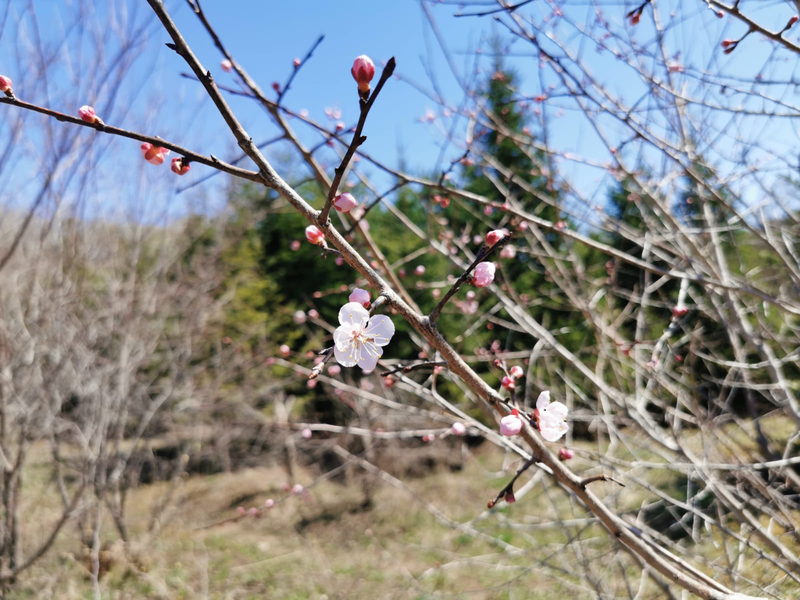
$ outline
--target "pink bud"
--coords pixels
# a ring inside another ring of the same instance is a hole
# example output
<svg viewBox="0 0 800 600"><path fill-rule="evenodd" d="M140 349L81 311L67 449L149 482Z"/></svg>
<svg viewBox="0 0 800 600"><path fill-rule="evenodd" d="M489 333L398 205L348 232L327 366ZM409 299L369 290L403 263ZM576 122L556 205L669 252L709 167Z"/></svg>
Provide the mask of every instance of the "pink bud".
<svg viewBox="0 0 800 600"><path fill-rule="evenodd" d="M141 146L141 150L146 161L151 164L156 165L160 165L164 163L166 157L170 152L169 150L161 147L155 146L149 143L143 143Z"/></svg>
<svg viewBox="0 0 800 600"><path fill-rule="evenodd" d="M220 65L223 71L227 72L231 72L233 68L233 66L230 60L226 59L225 59L221 61Z"/></svg>
<svg viewBox="0 0 800 600"><path fill-rule="evenodd" d="M245 508L242 506L238 506L237 509L237 513L239 516L243 516L246 512Z"/></svg>
<svg viewBox="0 0 800 600"><path fill-rule="evenodd" d="M358 206L358 201L349 193L345 192L335 198L333 204L335 209L339 212L345 213L349 213L352 209Z"/></svg>
<svg viewBox="0 0 800 600"><path fill-rule="evenodd" d="M684 316L689 312L689 308L683 305L676 305L672 310L672 315L676 318L680 318Z"/></svg>
<svg viewBox="0 0 800 600"><path fill-rule="evenodd" d="M344 122L340 121L338 122L337 122L335 127L336 131L336 132L340 132L344 130L345 128L346 127Z"/></svg>
<svg viewBox="0 0 800 600"><path fill-rule="evenodd" d="M309 225L305 230L305 234L306 238L309 242L313 244L320 245L324 242L325 238L324 233L318 229L315 225Z"/></svg>
<svg viewBox="0 0 800 600"><path fill-rule="evenodd" d="M281 486L282 491L286 493L288 493L289 492L291 488L288 482L284 482Z"/></svg>
<svg viewBox="0 0 800 600"><path fill-rule="evenodd" d="M13 94L12 81L9 77L0 75L0 92L8 94Z"/></svg>
<svg viewBox="0 0 800 600"><path fill-rule="evenodd" d="M370 304L370 295L369 291L359 288L355 288L349 297L349 302L356 302L362 305L366 308L368 308Z"/></svg>
<svg viewBox="0 0 800 600"><path fill-rule="evenodd" d="M257 517L259 513L259 511L256 507L252 507L247 511L249 516L253 517Z"/></svg>
<svg viewBox="0 0 800 600"><path fill-rule="evenodd" d="M518 417L518 412L515 408L511 414L507 415L501 419L500 426L500 431L503 436L512 437L520 433L523 427L523 421Z"/></svg>
<svg viewBox="0 0 800 600"><path fill-rule="evenodd" d="M291 350L289 346L285 344L282 344L279 349L280 353L284 356L288 356L291 352Z"/></svg>
<svg viewBox="0 0 800 600"><path fill-rule="evenodd" d="M787 29L793 26L800 18L795 13L789 20L786 27Z"/></svg>
<svg viewBox="0 0 800 600"><path fill-rule="evenodd" d="M341 266L344 264L344 260L343 257L339 256L337 256L334 262L335 262L336 266Z"/></svg>
<svg viewBox="0 0 800 600"><path fill-rule="evenodd" d="M494 210L495 209L491 206L488 205L484 207L484 213L486 216L490 216L493 214Z"/></svg>
<svg viewBox="0 0 800 600"><path fill-rule="evenodd" d="M335 376L341 373L341 368L339 365L335 364L328 367L328 373L333 376Z"/></svg>
<svg viewBox="0 0 800 600"><path fill-rule="evenodd" d="M424 274L426 270L426 268L422 265L418 265L415 269L415 275L420 276Z"/></svg>
<svg viewBox="0 0 800 600"><path fill-rule="evenodd" d="M294 313L293 317L293 321L297 324L299 325L305 323L307 319L306 313L301 310L299 310Z"/></svg>
<svg viewBox="0 0 800 600"><path fill-rule="evenodd" d="M317 310L312 308L308 312L308 317L315 319L318 319L320 315L319 314Z"/></svg>
<svg viewBox="0 0 800 600"><path fill-rule="evenodd" d="M472 278L472 283L477 287L485 287L491 284L494 280L496 268L495 264L491 262L481 262L475 269Z"/></svg>
<svg viewBox="0 0 800 600"><path fill-rule="evenodd" d="M563 461L571 459L574 457L574 451L570 449L563 447L559 450L559 459Z"/></svg>
<svg viewBox="0 0 800 600"><path fill-rule="evenodd" d="M272 84L272 88L277 92L280 93L280 84L277 82L273 82Z"/></svg>
<svg viewBox="0 0 800 600"><path fill-rule="evenodd" d="M522 368L519 366L513 366L510 370L509 374L510 372L511 377L515 378L519 378L523 377L524 373Z"/></svg>
<svg viewBox="0 0 800 600"><path fill-rule="evenodd" d="M171 164L171 170L175 173L181 176L187 173L191 170L191 166L188 161L184 162L184 158L177 157L172 159Z"/></svg>
<svg viewBox="0 0 800 600"><path fill-rule="evenodd" d="M361 55L355 59L351 71L352 76L358 84L359 91L363 93L369 92L370 88L370 83L374 76L375 72L375 67L373 62L367 55Z"/></svg>
<svg viewBox="0 0 800 600"><path fill-rule="evenodd" d="M293 62L294 67L297 68L301 65L301 61L299 58L295 58Z"/></svg>
<svg viewBox="0 0 800 600"><path fill-rule="evenodd" d="M293 486L291 490L293 494L299 495L300 494L304 491L304 487L300 484L298 483Z"/></svg>
<svg viewBox="0 0 800 600"><path fill-rule="evenodd" d="M79 112L80 117L83 121L88 123L93 124L101 120L97 116L95 111L93 107L86 105L80 107Z"/></svg>
<svg viewBox="0 0 800 600"><path fill-rule="evenodd" d="M504 500L508 503L510 504L515 502L516 500L514 493L511 491L509 491L505 493Z"/></svg>
<svg viewBox="0 0 800 600"><path fill-rule="evenodd" d="M290 248L292 251L296 251L300 249L301 245L300 241L298 240L293 240L290 244Z"/></svg>
<svg viewBox="0 0 800 600"><path fill-rule="evenodd" d="M716 14L717 17L719 18L723 18L725 14L722 10L719 10Z"/></svg>
<svg viewBox="0 0 800 600"><path fill-rule="evenodd" d="M488 246L493 246L503 239L505 236L504 230L494 230L489 232L486 236L486 242Z"/></svg>
<svg viewBox="0 0 800 600"><path fill-rule="evenodd" d="M386 388L390 388L394 386L395 381L393 377L388 376L384 378L384 385Z"/></svg>
<svg viewBox="0 0 800 600"><path fill-rule="evenodd" d="M721 43L722 48L727 48L735 44L735 41L731 39L724 39Z"/></svg>
<svg viewBox="0 0 800 600"><path fill-rule="evenodd" d="M266 500L264 504L264 508L269 509L273 507L274 505L274 500L270 498Z"/></svg>
<svg viewBox="0 0 800 600"><path fill-rule="evenodd" d="M309 439L313 436L311 429L308 428L304 428L301 432L301 436L305 439Z"/></svg>
<svg viewBox="0 0 800 600"><path fill-rule="evenodd" d="M515 258L516 254L516 247L512 244L506 244L501 250L499 256L506 259L511 259Z"/></svg>
<svg viewBox="0 0 800 600"><path fill-rule="evenodd" d="M451 427L451 433L456 436L464 436L466 433L466 428L464 424L460 422L454 422Z"/></svg>
<svg viewBox="0 0 800 600"><path fill-rule="evenodd" d="M513 390L515 387L514 380L513 378L508 376L504 376L501 381L501 383L502 387L509 390Z"/></svg>

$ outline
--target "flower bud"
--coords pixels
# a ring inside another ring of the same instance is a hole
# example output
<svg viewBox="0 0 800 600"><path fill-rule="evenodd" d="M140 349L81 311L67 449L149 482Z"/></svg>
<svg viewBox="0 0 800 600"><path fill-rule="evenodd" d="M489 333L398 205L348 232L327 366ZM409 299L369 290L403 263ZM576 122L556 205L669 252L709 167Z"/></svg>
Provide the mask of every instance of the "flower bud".
<svg viewBox="0 0 800 600"><path fill-rule="evenodd" d="M274 500L271 498L270 498L266 500L264 504L264 508L269 509L273 507L274 505Z"/></svg>
<svg viewBox="0 0 800 600"><path fill-rule="evenodd" d="M689 308L684 305L676 305L672 310L672 316L676 318L680 318L684 316L689 312Z"/></svg>
<svg viewBox="0 0 800 600"><path fill-rule="evenodd" d="M0 91L8 95L13 95L12 81L9 77L0 75Z"/></svg>
<svg viewBox="0 0 800 600"><path fill-rule="evenodd" d="M79 115L81 119L85 122L92 124L98 123L102 123L102 120L98 118L95 111L93 107L86 105L79 108Z"/></svg>
<svg viewBox="0 0 800 600"><path fill-rule="evenodd" d="M488 509L492 509L495 505L495 501L494 499L490 499L487 503L487 507Z"/></svg>
<svg viewBox="0 0 800 600"><path fill-rule="evenodd" d="M422 265L418 265L415 269L415 275L420 276L425 274L426 268Z"/></svg>
<svg viewBox="0 0 800 600"><path fill-rule="evenodd" d="M724 39L721 43L722 48L727 48L735 44L735 41L731 39Z"/></svg>
<svg viewBox="0 0 800 600"><path fill-rule="evenodd" d="M352 209L358 206L358 201L349 193L346 192L336 197L333 204L334 208L339 212L345 213L349 213Z"/></svg>
<svg viewBox="0 0 800 600"><path fill-rule="evenodd" d="M460 422L454 422L451 427L451 433L456 436L464 436L466 433L466 428L464 424Z"/></svg>
<svg viewBox="0 0 800 600"><path fill-rule="evenodd" d="M288 356L291 352L291 350L289 346L285 344L284 344L279 347L279 349L280 353L284 356Z"/></svg>
<svg viewBox="0 0 800 600"><path fill-rule="evenodd" d="M501 381L501 384L503 388L510 390L514 390L515 386L513 378L508 376L504 376Z"/></svg>
<svg viewBox="0 0 800 600"><path fill-rule="evenodd" d="M177 157L172 159L171 164L171 170L175 173L181 176L187 173L191 170L191 166L188 162L184 162L184 158Z"/></svg>
<svg viewBox="0 0 800 600"><path fill-rule="evenodd" d="M231 72L233 68L233 66L230 60L226 59L225 59L221 61L220 65L223 71L227 72Z"/></svg>
<svg viewBox="0 0 800 600"><path fill-rule="evenodd" d="M516 365L511 368L509 372L511 377L515 378L519 378L523 377L524 373L522 368Z"/></svg>
<svg viewBox="0 0 800 600"><path fill-rule="evenodd" d="M304 428L301 432L301 436L305 439L309 439L313 436L311 429L308 428Z"/></svg>
<svg viewBox="0 0 800 600"><path fill-rule="evenodd" d="M358 84L359 91L362 95L370 92L370 83L374 76L375 72L375 67L373 62L367 55L361 55L355 59L351 71L352 76Z"/></svg>
<svg viewBox="0 0 800 600"><path fill-rule="evenodd" d="M315 225L309 225L305 230L305 234L306 238L309 242L313 244L320 245L324 242L325 238L324 233L318 229Z"/></svg>
<svg viewBox="0 0 800 600"><path fill-rule="evenodd" d="M481 262L475 269L472 278L472 283L477 287L485 287L491 284L494 279L496 268L493 262Z"/></svg>
<svg viewBox="0 0 800 600"><path fill-rule="evenodd" d="M293 62L293 66L296 68L298 68L301 64L301 59L297 58L295 58Z"/></svg>
<svg viewBox="0 0 800 600"><path fill-rule="evenodd" d="M565 461L574 458L574 451L568 448L562 447L559 451L559 460Z"/></svg>
<svg viewBox="0 0 800 600"><path fill-rule="evenodd" d="M500 420L500 433L506 437L513 437L520 433L523 427L523 421L519 418L517 409L513 409L511 414L507 415Z"/></svg>
<svg viewBox="0 0 800 600"><path fill-rule="evenodd" d="M292 251L296 251L300 249L301 245L300 241L298 240L293 240L290 244L290 248Z"/></svg>
<svg viewBox="0 0 800 600"><path fill-rule="evenodd" d="M301 310L299 310L294 313L293 317L293 321L297 324L299 325L305 323L307 319L307 316L305 312Z"/></svg>
<svg viewBox="0 0 800 600"><path fill-rule="evenodd" d="M797 14L794 14L789 20L786 27L787 29L792 27L800 18Z"/></svg>
<svg viewBox="0 0 800 600"><path fill-rule="evenodd" d="M356 302L360 304L366 308L368 308L370 304L370 295L369 291L359 288L355 288L349 297L349 302Z"/></svg>
<svg viewBox="0 0 800 600"><path fill-rule="evenodd" d="M151 164L156 165L160 165L164 163L166 157L170 152L169 150L161 147L155 146L149 143L143 143L141 146L141 150L146 161Z"/></svg>
<svg viewBox="0 0 800 600"><path fill-rule="evenodd" d="M486 244L491 247L495 245L505 237L505 232L502 230L494 230L489 232L486 236Z"/></svg>
<svg viewBox="0 0 800 600"><path fill-rule="evenodd" d="M504 498L505 502L510 504L515 502L516 500L514 493L511 491L509 491L505 493Z"/></svg>
<svg viewBox="0 0 800 600"><path fill-rule="evenodd" d="M298 495L302 494L304 490L304 488L300 483L293 485L292 490L291 490L293 494Z"/></svg>

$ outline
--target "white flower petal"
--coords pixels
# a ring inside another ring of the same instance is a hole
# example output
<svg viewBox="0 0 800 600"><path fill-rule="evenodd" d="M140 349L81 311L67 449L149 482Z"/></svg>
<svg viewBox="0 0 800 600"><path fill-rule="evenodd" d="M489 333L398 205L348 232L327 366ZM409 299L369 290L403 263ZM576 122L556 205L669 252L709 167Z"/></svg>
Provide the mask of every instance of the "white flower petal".
<svg viewBox="0 0 800 600"><path fill-rule="evenodd" d="M334 348L334 355L339 364L346 367L352 367L356 365L356 345L351 344L341 346L337 345Z"/></svg>
<svg viewBox="0 0 800 600"><path fill-rule="evenodd" d="M568 408L563 403L559 402L551 402L546 408L548 413L553 416L561 420L565 420L568 413Z"/></svg>
<svg viewBox="0 0 800 600"><path fill-rule="evenodd" d="M340 309L338 317L341 325L346 326L352 329L357 328L361 329L369 323L369 314L365 308L360 304L355 302L349 302Z"/></svg>
<svg viewBox="0 0 800 600"><path fill-rule="evenodd" d="M343 349L352 343L352 337L351 333L352 329L350 325L344 325L339 327L334 331L333 338L335 346L340 347Z"/></svg>
<svg viewBox="0 0 800 600"><path fill-rule="evenodd" d="M362 345L362 350L360 358L357 364L360 367L365 371L371 371L376 367L378 359L382 356L383 349L376 345L367 343Z"/></svg>
<svg viewBox="0 0 800 600"><path fill-rule="evenodd" d="M395 328L393 323L390 318L384 315L379 315L371 318L369 325L363 334L368 340L372 338L377 346L384 346L388 344L395 332Z"/></svg>
<svg viewBox="0 0 800 600"><path fill-rule="evenodd" d="M550 391L542 391L538 397L536 403L536 408L540 410L547 407L550 402Z"/></svg>

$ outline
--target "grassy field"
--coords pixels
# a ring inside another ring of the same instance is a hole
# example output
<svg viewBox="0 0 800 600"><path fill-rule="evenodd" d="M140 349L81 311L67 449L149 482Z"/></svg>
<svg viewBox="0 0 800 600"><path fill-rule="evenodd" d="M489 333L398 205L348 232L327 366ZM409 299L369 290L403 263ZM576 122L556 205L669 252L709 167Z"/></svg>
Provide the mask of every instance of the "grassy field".
<svg viewBox="0 0 800 600"><path fill-rule="evenodd" d="M282 492L286 472L273 466L211 476L184 477L175 488L172 506L148 533L153 507L161 502L169 484L159 483L131 491L126 507L132 542L126 547L118 541L110 517L103 528L103 568L109 567L99 583L103 598L235 599L376 598L575 599L605 597L665 598L647 577L640 589L637 564L613 545L598 524L588 521L581 507L535 472L521 481L517 503L486 511L486 500L504 485L510 474L500 474L502 457L488 447L485 456L467 459L461 472L437 468L424 476L405 480L406 490L370 477L372 504L364 506L365 473L356 467L339 482L326 481L312 487L306 499ZM87 569L88 560L71 525L62 533L54 548L21 579L8 598L93 598L94 591ZM28 548L39 542L59 508L46 472L34 462L28 469L24 531ZM237 516L237 507L262 506L267 498L275 498L277 505L259 517ZM614 497L621 505L640 506L645 496L640 488ZM429 510L432 506L465 528L444 524ZM697 555L719 552L711 543L706 548L692 547ZM305 484L314 481L310 470L297 478ZM630 590L623 574L637 586ZM446 451L460 453L455 444Z"/></svg>

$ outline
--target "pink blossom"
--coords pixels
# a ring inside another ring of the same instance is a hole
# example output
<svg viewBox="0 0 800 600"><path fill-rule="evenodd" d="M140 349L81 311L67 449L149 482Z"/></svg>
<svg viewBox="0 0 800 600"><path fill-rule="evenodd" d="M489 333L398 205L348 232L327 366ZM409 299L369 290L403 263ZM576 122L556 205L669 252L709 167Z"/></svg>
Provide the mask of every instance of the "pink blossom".
<svg viewBox="0 0 800 600"><path fill-rule="evenodd" d="M485 287L491 284L494 279L496 268L495 264L492 262L481 262L475 269L472 278L472 283L477 287Z"/></svg>
<svg viewBox="0 0 800 600"><path fill-rule="evenodd" d="M315 225L310 225L306 227L305 232L306 239L311 243L317 245L321 245L324 243L325 237L324 233L318 229Z"/></svg>
<svg viewBox="0 0 800 600"><path fill-rule="evenodd" d="M300 483L293 485L292 490L291 490L293 494L298 495L302 494L304 490L304 488Z"/></svg>
<svg viewBox="0 0 800 600"><path fill-rule="evenodd" d="M676 305L672 310L672 315L676 318L680 318L684 316L689 313L689 308L684 305Z"/></svg>
<svg viewBox="0 0 800 600"><path fill-rule="evenodd" d="M355 302L362 305L364 308L368 308L370 304L370 292L366 290L359 288L355 288L349 297L350 302Z"/></svg>
<svg viewBox="0 0 800 600"><path fill-rule="evenodd" d="M500 252L500 258L513 258L517 255L517 251L516 247L512 244L506 244Z"/></svg>
<svg viewBox="0 0 800 600"><path fill-rule="evenodd" d="M559 459L563 461L571 459L574 457L574 451L563 446L559 451Z"/></svg>
<svg viewBox="0 0 800 600"><path fill-rule="evenodd" d="M171 165L171 170L175 173L181 176L186 174L191 170L191 166L188 161L180 157L172 158Z"/></svg>
<svg viewBox="0 0 800 600"><path fill-rule="evenodd" d="M304 428L301 432L301 436L305 439L309 439L313 436L311 429L308 428Z"/></svg>
<svg viewBox="0 0 800 600"><path fill-rule="evenodd" d="M369 92L370 88L370 83L374 76L375 72L375 67L373 62L367 55L361 55L354 60L353 65L351 69L351 73L353 77L358 84L358 88L360 92L365 93Z"/></svg>
<svg viewBox="0 0 800 600"><path fill-rule="evenodd" d="M223 59L220 64L221 67L223 71L227 72L231 72L233 68L231 61L227 59Z"/></svg>
<svg viewBox="0 0 800 600"><path fill-rule="evenodd" d="M358 206L358 201L349 193L345 192L334 199L333 207L339 212L345 213L349 213L352 209Z"/></svg>
<svg viewBox="0 0 800 600"><path fill-rule="evenodd" d="M12 81L10 77L0 75L0 91L8 95L13 95Z"/></svg>
<svg viewBox="0 0 800 600"><path fill-rule="evenodd" d="M476 297L476 295L474 291L471 290L467 292L466 295L467 300L474 300Z"/></svg>
<svg viewBox="0 0 800 600"><path fill-rule="evenodd" d="M454 422L451 427L451 433L456 436L464 436L466 433L466 428L464 424L460 422Z"/></svg>
<svg viewBox="0 0 800 600"><path fill-rule="evenodd" d="M503 436L512 437L520 433L523 427L523 422L519 417L518 409L513 409L511 413L503 417L500 422L500 431Z"/></svg>
<svg viewBox="0 0 800 600"><path fill-rule="evenodd" d="M155 146L149 143L144 143L141 145L141 149L144 159L149 163L155 165L160 165L164 163L166 157L170 152L169 150L161 147Z"/></svg>
<svg viewBox="0 0 800 600"><path fill-rule="evenodd" d="M274 505L274 500L271 498L270 498L266 500L264 504L264 508L269 509L273 507Z"/></svg>
<svg viewBox="0 0 800 600"><path fill-rule="evenodd" d="M505 237L505 232L502 230L491 230L486 236L486 244L490 246L490 247L495 245Z"/></svg>
<svg viewBox="0 0 800 600"><path fill-rule="evenodd" d="M279 349L280 353L284 356L288 356L291 352L291 350L289 346L285 344L282 344Z"/></svg>
<svg viewBox="0 0 800 600"><path fill-rule="evenodd" d="M308 317L315 319L319 319L319 314L317 310L312 308L308 312Z"/></svg>
<svg viewBox="0 0 800 600"><path fill-rule="evenodd" d="M418 265L415 269L415 275L420 276L424 274L426 270L425 266L421 265Z"/></svg>
<svg viewBox="0 0 800 600"><path fill-rule="evenodd" d="M292 251L296 251L300 249L302 243L298 240L293 240L290 244L290 248Z"/></svg>
<svg viewBox="0 0 800 600"><path fill-rule="evenodd" d="M563 403L557 402L550 402L550 391L544 391L539 396L536 403L536 408L534 412L534 416L537 420L539 430L543 438L548 441L553 442L559 439L567 432L568 428L566 421L568 409Z"/></svg>
<svg viewBox="0 0 800 600"><path fill-rule="evenodd" d="M501 384L503 388L510 390L514 390L515 386L513 378L508 376L504 376L501 381Z"/></svg>
<svg viewBox="0 0 800 600"><path fill-rule="evenodd" d="M365 308L357 302L349 302L340 309L338 317L340 325L334 332L334 354L340 365L347 367L359 366L363 371L370 371L374 369L378 360L383 355L383 348L388 344L395 332L395 328L389 316L381 315L371 317Z"/></svg>
<svg viewBox="0 0 800 600"><path fill-rule="evenodd" d="M78 112L81 119L85 122L92 124L98 123L102 123L102 121L96 114L94 108L88 105L83 105L85 106L80 107Z"/></svg>
<svg viewBox="0 0 800 600"><path fill-rule="evenodd" d="M486 216L490 216L494 213L494 209L492 206L488 205L484 207L484 213Z"/></svg>
<svg viewBox="0 0 800 600"><path fill-rule="evenodd" d="M522 368L520 366L516 365L510 369L509 373L512 378L519 378L523 377L524 373Z"/></svg>

